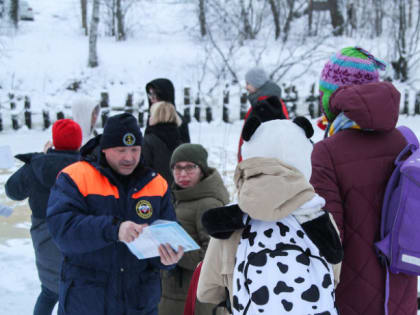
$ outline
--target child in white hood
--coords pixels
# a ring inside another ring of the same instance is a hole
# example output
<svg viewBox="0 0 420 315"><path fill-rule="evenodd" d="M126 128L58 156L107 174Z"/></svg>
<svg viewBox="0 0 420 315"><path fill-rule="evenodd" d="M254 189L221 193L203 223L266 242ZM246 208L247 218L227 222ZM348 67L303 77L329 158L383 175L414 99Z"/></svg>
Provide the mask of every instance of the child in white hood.
<svg viewBox="0 0 420 315"><path fill-rule="evenodd" d="M342 258L342 249L337 232L328 213L321 209L325 204L324 199L317 195L310 184L312 144L309 139L314 132L310 123L306 118L300 117L293 122L289 120L272 120L261 124L258 120L247 122L242 135L245 141L242 148L243 160L236 168L234 179L238 192L238 205L210 210L203 215L203 224L207 229L212 238L204 260L198 286L198 299L203 302L220 303L226 298L224 286L229 290L232 314L331 314L338 314L335 307L334 284L338 279L334 277L332 264L338 264ZM226 256L230 253L235 253L233 259Z"/></svg>
<svg viewBox="0 0 420 315"><path fill-rule="evenodd" d="M80 126L82 130L82 146L89 140L93 137L96 136L95 127L100 111L100 107L98 103L91 99L86 97L82 97L75 100L72 105L72 116L73 120L77 122Z"/></svg>

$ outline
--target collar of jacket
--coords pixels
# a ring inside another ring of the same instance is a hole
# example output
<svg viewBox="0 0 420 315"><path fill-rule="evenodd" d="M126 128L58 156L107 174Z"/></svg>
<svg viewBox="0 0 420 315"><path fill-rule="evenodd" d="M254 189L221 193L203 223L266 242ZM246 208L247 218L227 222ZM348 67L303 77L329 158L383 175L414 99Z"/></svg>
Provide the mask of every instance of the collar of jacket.
<svg viewBox="0 0 420 315"><path fill-rule="evenodd" d="M287 216L313 198L315 194L313 187L304 176L297 169L274 158L266 158L256 157L245 160L238 164L235 171L234 180L238 193L238 204L240 208L252 218L265 221L277 221Z"/></svg>

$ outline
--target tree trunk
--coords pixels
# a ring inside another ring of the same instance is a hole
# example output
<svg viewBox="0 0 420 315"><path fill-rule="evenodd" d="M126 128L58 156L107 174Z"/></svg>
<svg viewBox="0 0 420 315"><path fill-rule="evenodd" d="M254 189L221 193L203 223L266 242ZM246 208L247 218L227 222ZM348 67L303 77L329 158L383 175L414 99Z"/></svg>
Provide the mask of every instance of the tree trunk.
<svg viewBox="0 0 420 315"><path fill-rule="evenodd" d="M333 35L335 36L339 36L343 35L344 27L344 19L342 14L339 9L338 0L328 0L328 4L330 9L331 23L333 27Z"/></svg>
<svg viewBox="0 0 420 315"><path fill-rule="evenodd" d="M199 20L201 36L204 37L205 37L207 33L206 24L205 5L205 0L199 0Z"/></svg>
<svg viewBox="0 0 420 315"><path fill-rule="evenodd" d="M382 24L383 26L383 15L384 17L383 9L383 5L382 0L376 0L375 3L375 35L379 37L380 36L382 35L383 29Z"/></svg>
<svg viewBox="0 0 420 315"><path fill-rule="evenodd" d="M269 0L269 2L271 9L272 14L274 22L275 30L275 39L277 40L279 38L281 30L280 28L279 11L276 4L275 0Z"/></svg>
<svg viewBox="0 0 420 315"><path fill-rule="evenodd" d="M243 27L244 39L255 39L255 35L253 34L252 27L249 21L249 17L248 15L249 13L247 9L245 9L244 1L242 0L240 0L241 10L241 16L243 23Z"/></svg>
<svg viewBox="0 0 420 315"><path fill-rule="evenodd" d="M290 29L290 26L293 18L294 10L294 0L287 0L288 10L289 8L288 14L283 30L283 42L285 42L287 41Z"/></svg>
<svg viewBox="0 0 420 315"><path fill-rule="evenodd" d="M308 7L308 36L312 36L312 32L313 14L313 0L309 0Z"/></svg>
<svg viewBox="0 0 420 315"><path fill-rule="evenodd" d="M93 0L92 15L90 26L89 41L89 55L88 66L93 68L98 66L97 43L98 32L99 16L100 0Z"/></svg>
<svg viewBox="0 0 420 315"><path fill-rule="evenodd" d="M89 35L88 34L87 17L87 0L80 0L81 10L82 27L84 30L85 36Z"/></svg>
<svg viewBox="0 0 420 315"><path fill-rule="evenodd" d="M117 41L122 41L126 39L125 29L124 24L124 15L122 11L121 4L121 0L116 0L116 10L117 30Z"/></svg>
<svg viewBox="0 0 420 315"><path fill-rule="evenodd" d="M10 8L9 13L10 19L15 28L18 28L19 18L19 0L11 0L10 4Z"/></svg>

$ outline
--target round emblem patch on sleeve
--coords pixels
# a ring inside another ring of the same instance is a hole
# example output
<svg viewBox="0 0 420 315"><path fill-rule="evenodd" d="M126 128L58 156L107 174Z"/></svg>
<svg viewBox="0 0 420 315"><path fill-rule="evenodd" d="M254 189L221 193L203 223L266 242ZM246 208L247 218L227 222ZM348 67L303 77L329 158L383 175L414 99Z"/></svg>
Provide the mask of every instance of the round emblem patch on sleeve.
<svg viewBox="0 0 420 315"><path fill-rule="evenodd" d="M151 217L153 213L153 209L151 204L149 201L145 200L140 200L136 205L136 212L140 218L141 217L143 219L147 219Z"/></svg>
<svg viewBox="0 0 420 315"><path fill-rule="evenodd" d="M136 136L135 138L134 134L130 133L126 133L123 137L123 143L127 146L133 146L136 140Z"/></svg>

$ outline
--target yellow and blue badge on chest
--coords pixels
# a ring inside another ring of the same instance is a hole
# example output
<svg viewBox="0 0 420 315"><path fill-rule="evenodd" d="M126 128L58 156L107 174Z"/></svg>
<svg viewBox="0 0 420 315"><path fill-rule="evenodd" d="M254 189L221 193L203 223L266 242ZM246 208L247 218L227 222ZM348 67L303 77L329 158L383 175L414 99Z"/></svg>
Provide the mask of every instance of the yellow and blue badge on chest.
<svg viewBox="0 0 420 315"><path fill-rule="evenodd" d="M153 210L152 206L150 202L146 200L141 200L137 202L135 209L138 216L143 219L149 219L153 214Z"/></svg>

